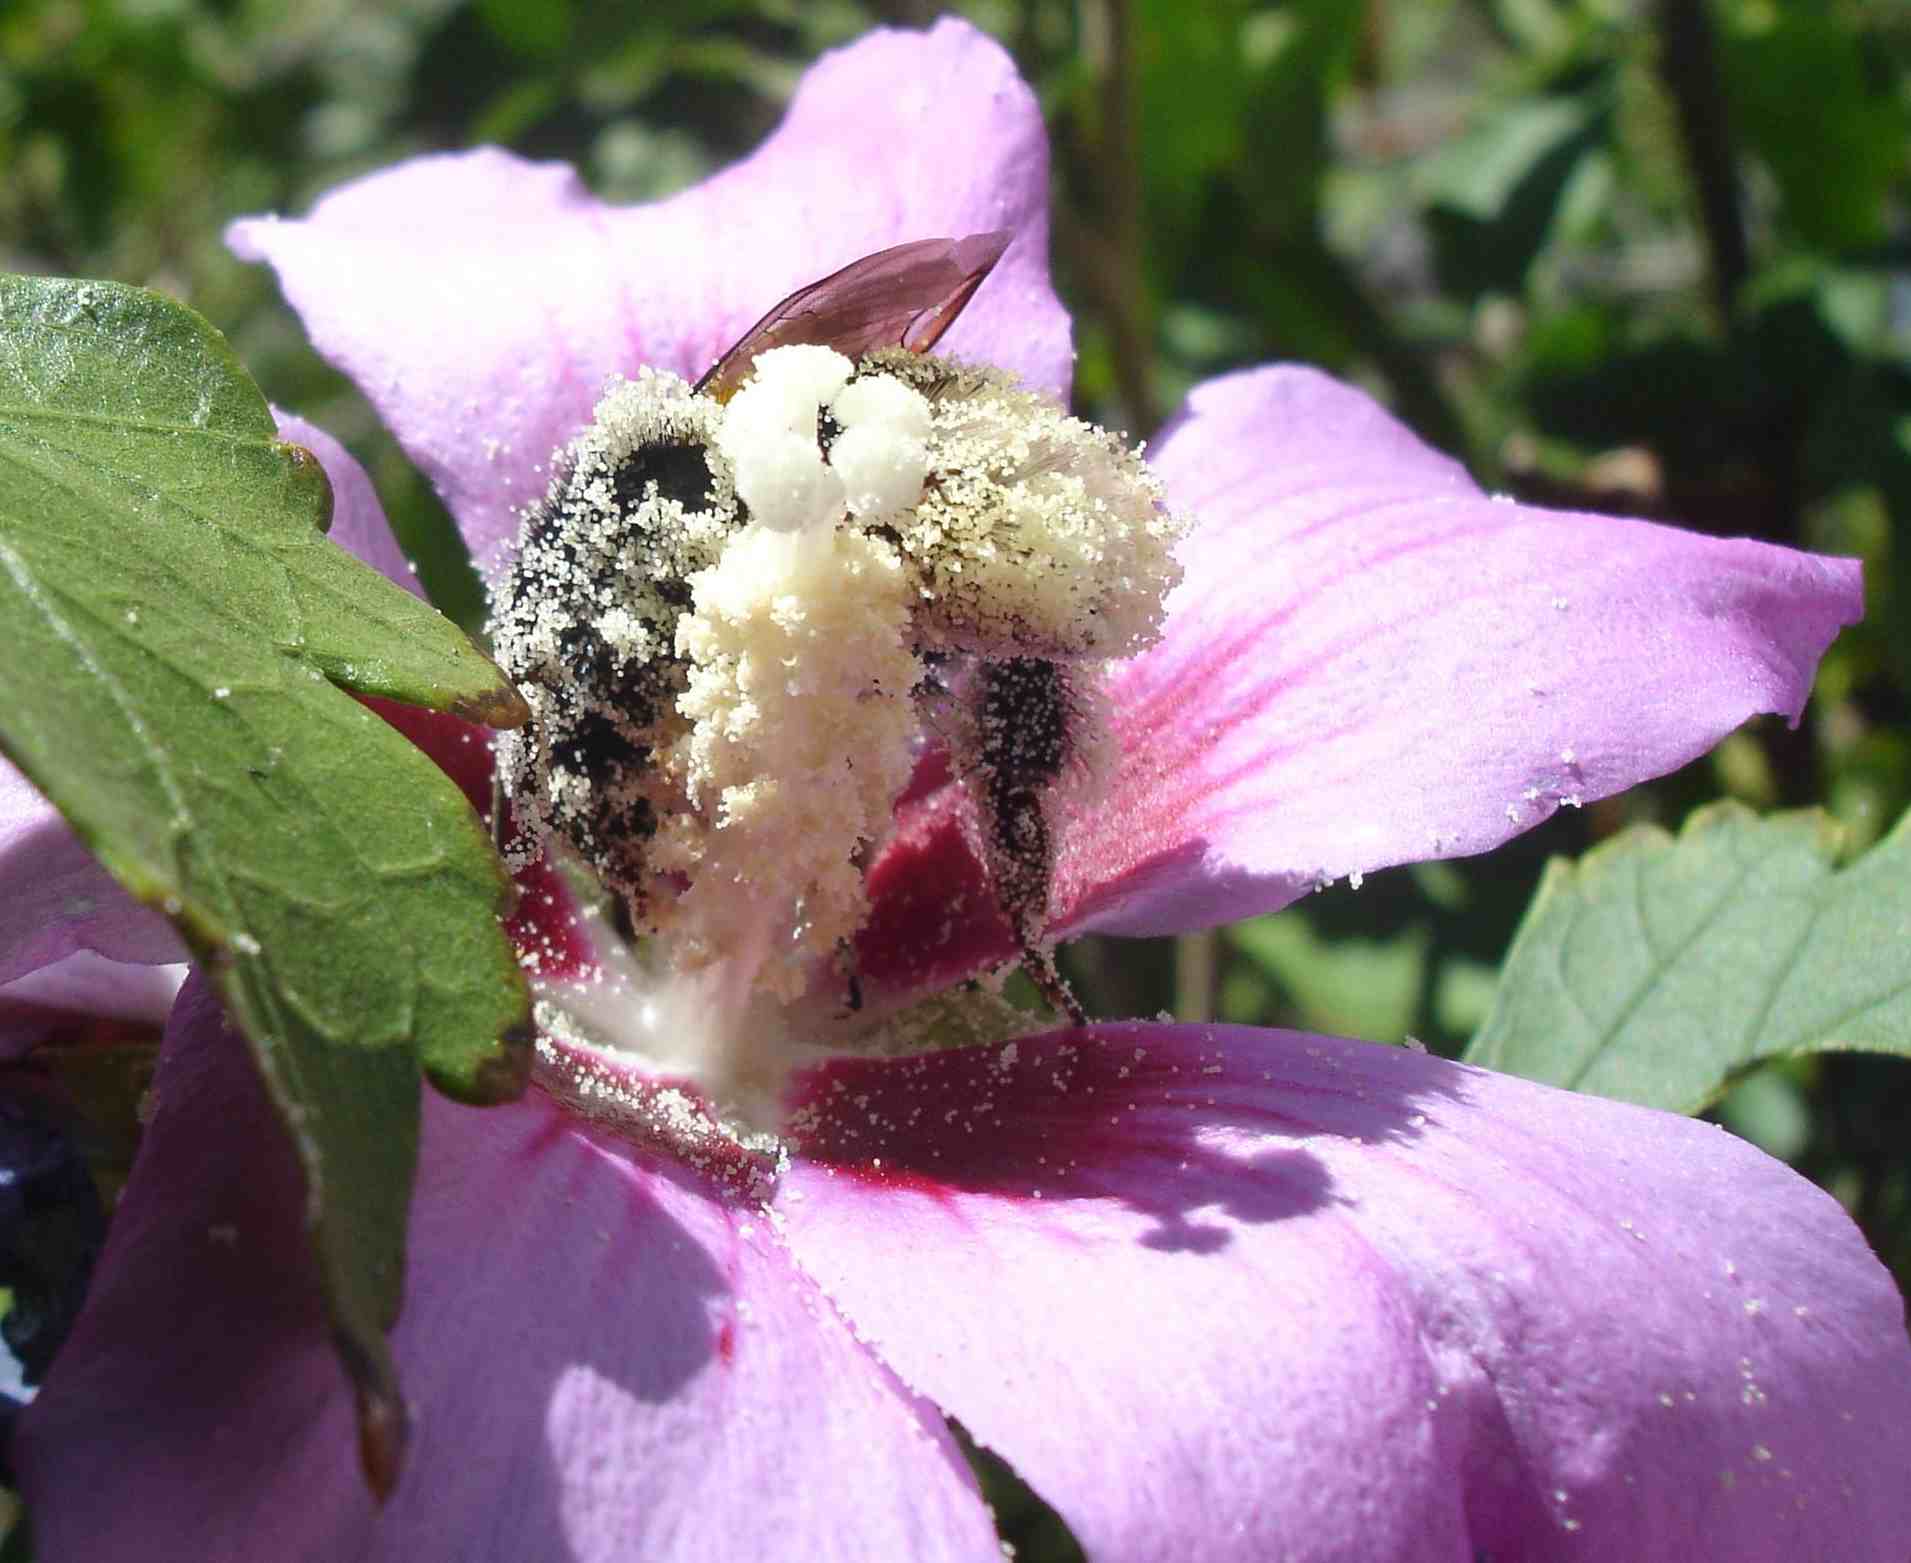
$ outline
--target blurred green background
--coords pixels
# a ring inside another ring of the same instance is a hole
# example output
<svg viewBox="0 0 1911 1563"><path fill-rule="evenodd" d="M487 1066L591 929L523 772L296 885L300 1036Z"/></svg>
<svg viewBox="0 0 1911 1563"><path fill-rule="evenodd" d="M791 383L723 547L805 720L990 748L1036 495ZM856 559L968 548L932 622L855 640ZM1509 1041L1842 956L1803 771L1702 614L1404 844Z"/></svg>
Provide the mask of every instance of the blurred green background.
<svg viewBox="0 0 1911 1563"><path fill-rule="evenodd" d="M1094 1010L1273 1022L1456 1051L1484 1017L1498 964L1549 853L1575 855L1634 820L1678 821L1720 795L1767 809L1823 804L1863 846L1898 820L1911 775L1911 6L1896 0L1206 0L1003 0L955 6L1010 48L1041 96L1054 142L1055 269L1078 326L1079 411L1145 436L1198 378L1265 359L1304 358L1365 384L1491 486L1543 502L1653 516L1865 558L1870 614L1829 655L1803 726L1755 725L1688 770L1586 811L1570 810L1491 858L1383 874L1226 933L1135 949L1077 948L1070 969ZM219 232L233 214L302 209L334 183L416 152L493 141L575 163L603 196L629 202L670 194L757 143L814 56L877 23L924 24L944 8L907 1L681 0L589 6L558 0L9 0L0 12L0 267L137 281L180 295L221 326L273 400L334 430L364 459L437 601L474 624L480 599L444 517L353 390L311 354L266 273L227 256ZM1822 1056L1761 1068L1723 1099L1720 1116L1834 1190L1911 1287L1911 1070L1882 1057Z"/></svg>

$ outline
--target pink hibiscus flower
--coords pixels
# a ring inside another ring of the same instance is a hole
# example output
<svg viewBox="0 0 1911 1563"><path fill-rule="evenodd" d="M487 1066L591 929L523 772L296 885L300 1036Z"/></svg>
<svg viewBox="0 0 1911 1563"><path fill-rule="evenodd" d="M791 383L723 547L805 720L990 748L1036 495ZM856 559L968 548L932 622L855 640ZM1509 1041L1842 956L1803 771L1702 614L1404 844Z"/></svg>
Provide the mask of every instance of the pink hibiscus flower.
<svg viewBox="0 0 1911 1563"><path fill-rule="evenodd" d="M629 1063L549 1043L539 1089L501 1110L428 1102L398 1358L417 1424L409 1468L382 1510L367 1495L301 1229L299 1175L240 1048L196 978L172 1007L151 1125L84 1313L14 1443L43 1559L997 1558L992 1522L944 1416L1008 1458L1097 1558L1901 1560L1910 1522L1911 1352L1896 1291L1832 1199L1716 1127L1522 1083L1404 1050L1249 1028L1113 1023L918 1057L834 1059L795 1076L779 1145L728 1140ZM1053 932L1157 933L1272 910L1328 877L1494 846L1570 799L1599 797L1688 761L1756 711L1800 712L1817 656L1859 609L1857 568L1761 545L1495 502L1359 395L1305 370L1270 367L1200 387L1152 457L1175 509L1198 517L1163 640L1113 679L1119 770L1100 808L1070 820L1059 847ZM419 160L335 192L304 221L238 224L239 252L272 262L321 350L354 375L447 500L482 564L497 568L553 451L587 421L605 376L653 364L695 378L772 299L846 261L904 239L1009 229L1010 250L942 346L1063 391L1069 330L1045 277L1045 146L1035 102L997 46L960 23L922 34L876 34L818 64L765 148L692 192L643 209L604 208L565 170L490 152ZM928 767L867 879L874 912L858 948L867 981L894 993L955 981L1012 949L963 826L963 793ZM79 861L30 793L6 793L0 973L75 972L80 999L133 1003L112 962L165 958L172 946ZM391 564L365 478L318 432L287 427L324 458L341 493L341 539ZM547 981L583 960L576 929L530 908ZM457 771L477 752L412 723Z"/></svg>

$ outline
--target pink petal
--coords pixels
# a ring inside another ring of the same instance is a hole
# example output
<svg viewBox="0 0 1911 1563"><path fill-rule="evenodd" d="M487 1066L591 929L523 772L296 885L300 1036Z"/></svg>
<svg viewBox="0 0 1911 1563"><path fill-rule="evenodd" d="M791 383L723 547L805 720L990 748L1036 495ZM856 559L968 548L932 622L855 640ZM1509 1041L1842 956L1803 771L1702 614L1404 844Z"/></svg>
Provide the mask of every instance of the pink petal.
<svg viewBox="0 0 1911 1563"><path fill-rule="evenodd" d="M392 1500L375 1512L357 1469L349 1396L327 1340L300 1225L301 1181L240 1048L196 980L183 996L154 1092L159 1103L82 1317L15 1438L14 1453L44 1563L115 1563L164 1556L224 1563L270 1558L362 1560L692 1559L771 1557L986 1559L999 1556L985 1510L938 1417L869 1357L790 1259L754 1202L720 1194L692 1174L586 1126L542 1095L485 1112L429 1101L397 1355L415 1420L409 1465Z"/></svg>
<svg viewBox="0 0 1911 1563"><path fill-rule="evenodd" d="M1207 383L1152 457L1176 509L1199 517L1162 643L1115 674L1110 691L1123 760L1108 796L1067 826L1055 877L1053 932L1166 933L1273 911L1319 884L1395 864L1483 852L1568 807L1603 797L1687 763L1761 711L1798 718L1825 646L1863 611L1859 564L1627 520L1541 510L1486 498L1459 466L1426 447L1364 395L1306 368L1267 368ZM923 787L898 810L898 830L869 873L874 915L857 951L868 983L904 989L953 980L1014 951L975 855L958 789Z"/></svg>
<svg viewBox="0 0 1911 1563"><path fill-rule="evenodd" d="M16 769L0 759L0 985L87 949L115 961L158 965L184 959L183 945L162 916L128 896L83 846L58 813Z"/></svg>
<svg viewBox="0 0 1911 1563"><path fill-rule="evenodd" d="M897 1062L843 1063L814 1072L803 1089L810 1122L778 1200L793 1249L885 1361L1002 1454L1064 1515L1092 1558L1470 1563L1474 1558L1900 1563L1911 1516L1904 1429L1911 1424L1911 1357L1900 1298L1834 1201L1717 1127L1520 1082L1401 1050L1292 1034L1135 1025Z"/></svg>
<svg viewBox="0 0 1911 1563"><path fill-rule="evenodd" d="M117 962L82 949L0 987L0 1057L14 1056L53 1033L75 1024L101 1019L157 1029L165 1021L187 969L183 964L146 965Z"/></svg>
<svg viewBox="0 0 1911 1563"><path fill-rule="evenodd" d="M593 199L566 165L531 164L498 150L419 159L333 192L304 221L242 220L228 234L242 258L271 262L318 349L357 380L413 458L437 484L482 566L494 565L517 529L515 508L542 496L548 456L586 422L607 377L649 364L695 378L783 295L863 255L904 240L1010 228L1016 241L942 345L948 352L998 363L1053 391L1067 387L1071 363L1067 321L1047 282L1047 149L1037 104L1001 47L965 23L945 20L927 34L878 32L826 57L807 73L780 128L754 156L682 195L647 207L609 208Z"/></svg>
<svg viewBox="0 0 1911 1563"><path fill-rule="evenodd" d="M424 595L411 565L399 546L368 476L355 458L330 434L303 419L274 408L274 415L282 440L306 448L318 457L333 486L333 515L328 535L331 540L416 595Z"/></svg>
<svg viewBox="0 0 1911 1563"><path fill-rule="evenodd" d="M1486 498L1458 466L1425 447L1363 395L1310 370L1274 367L1203 385L1153 458L1175 505L1202 518L1165 640L1115 680L1125 762L1114 797L1072 838L1058 893L1067 927L1151 934L1268 911L1326 880L1399 863L1484 852L1569 805L1604 797L1690 761L1758 712L1800 715L1824 648L1863 612L1859 564L1612 518L1545 511Z"/></svg>

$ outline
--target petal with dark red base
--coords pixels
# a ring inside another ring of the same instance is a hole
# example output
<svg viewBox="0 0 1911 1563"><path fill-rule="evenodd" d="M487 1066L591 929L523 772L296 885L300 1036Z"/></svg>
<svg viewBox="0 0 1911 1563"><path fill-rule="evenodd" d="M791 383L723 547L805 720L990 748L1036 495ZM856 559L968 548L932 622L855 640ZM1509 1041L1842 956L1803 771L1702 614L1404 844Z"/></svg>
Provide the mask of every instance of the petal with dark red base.
<svg viewBox="0 0 1911 1563"><path fill-rule="evenodd" d="M1132 1025L892 1063L836 1064L807 1078L803 1160L779 1194L793 1250L894 1370L1000 1452L1062 1513L1097 1563L1164 1557L1425 1563L1603 1558L1655 1563L1900 1563L1911 1520L1904 1428L1911 1426L1911 1353L1898 1294L1836 1202L1777 1163L1711 1125L1539 1087L1404 1051L1286 1033Z"/></svg>

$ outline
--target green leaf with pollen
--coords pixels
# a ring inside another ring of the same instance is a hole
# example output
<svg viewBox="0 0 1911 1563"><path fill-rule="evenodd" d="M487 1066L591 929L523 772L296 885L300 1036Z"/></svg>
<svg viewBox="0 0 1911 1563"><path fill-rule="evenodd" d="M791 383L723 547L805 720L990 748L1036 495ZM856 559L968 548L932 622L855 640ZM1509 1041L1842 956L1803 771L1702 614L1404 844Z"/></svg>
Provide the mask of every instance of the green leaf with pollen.
<svg viewBox="0 0 1911 1563"><path fill-rule="evenodd" d="M509 888L477 818L455 784L346 689L510 726L526 715L504 676L449 621L324 538L332 499L323 469L310 453L278 442L268 405L215 330L193 312L150 292L110 284L0 277L0 743L133 895L167 912L216 981L296 1144L307 1175L310 1221L341 1351L358 1386L373 1479L394 1477L403 1417L384 1334L398 1310L419 1108L419 1064L448 1093L473 1102L506 1099L522 1089L529 1060L528 997L498 917Z"/></svg>
<svg viewBox="0 0 1911 1563"><path fill-rule="evenodd" d="M1841 828L1817 810L1761 818L1729 802L1696 812L1676 839L1656 828L1632 828L1574 863L1554 861L1508 955L1493 1010L1465 1054L1469 1061L1561 1086L1687 1113L1714 1102L1740 1073L1767 1060L1805 1052L1858 1049L1911 1055L1911 817L1863 857L1845 866Z"/></svg>

